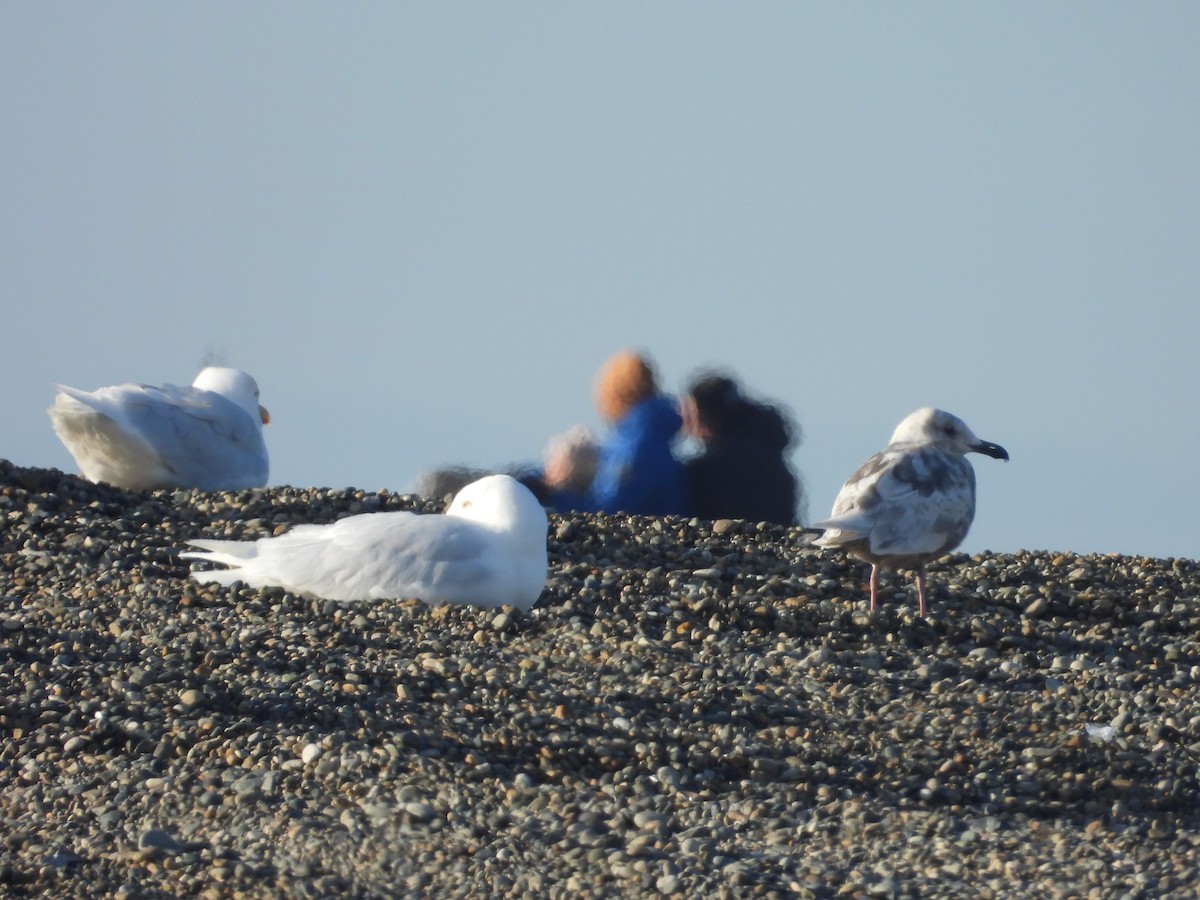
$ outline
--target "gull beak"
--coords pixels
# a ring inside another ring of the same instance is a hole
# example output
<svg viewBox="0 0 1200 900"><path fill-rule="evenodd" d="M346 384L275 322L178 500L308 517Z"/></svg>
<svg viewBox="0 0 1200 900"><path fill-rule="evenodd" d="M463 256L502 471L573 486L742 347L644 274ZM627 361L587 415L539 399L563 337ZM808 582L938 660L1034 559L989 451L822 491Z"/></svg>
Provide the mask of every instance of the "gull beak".
<svg viewBox="0 0 1200 900"><path fill-rule="evenodd" d="M267 409L263 406L259 404L259 412L261 420L263 425L269 424L271 420L270 415Z"/></svg>
<svg viewBox="0 0 1200 900"><path fill-rule="evenodd" d="M988 456L996 459L1009 460L1009 454L1004 448L997 444L985 441L981 441L971 446L971 450Z"/></svg>

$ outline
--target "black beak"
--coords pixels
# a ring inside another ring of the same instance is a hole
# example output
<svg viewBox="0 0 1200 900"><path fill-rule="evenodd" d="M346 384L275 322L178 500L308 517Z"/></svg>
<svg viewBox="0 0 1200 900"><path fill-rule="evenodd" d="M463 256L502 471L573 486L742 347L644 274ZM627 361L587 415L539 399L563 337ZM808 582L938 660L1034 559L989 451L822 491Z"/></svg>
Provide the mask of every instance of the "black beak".
<svg viewBox="0 0 1200 900"><path fill-rule="evenodd" d="M997 444L984 441L980 441L972 446L970 450L998 459L1009 460L1009 454L1004 448Z"/></svg>

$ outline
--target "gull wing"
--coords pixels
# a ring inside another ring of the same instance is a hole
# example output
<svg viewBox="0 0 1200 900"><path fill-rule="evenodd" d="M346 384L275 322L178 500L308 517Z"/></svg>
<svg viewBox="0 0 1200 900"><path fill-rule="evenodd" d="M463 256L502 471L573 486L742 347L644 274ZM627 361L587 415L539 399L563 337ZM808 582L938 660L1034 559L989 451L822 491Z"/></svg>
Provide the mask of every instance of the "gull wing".
<svg viewBox="0 0 1200 900"><path fill-rule="evenodd" d="M816 525L830 530L819 540L824 546L831 546L865 540L870 553L886 556L933 554L953 549L965 536L973 518L975 503L975 476L970 464L961 457L926 446L888 448L874 455L855 472L839 492L831 518Z"/></svg>
<svg viewBox="0 0 1200 900"><path fill-rule="evenodd" d="M229 584L238 579L254 586L276 585L298 593L341 601L395 598L415 598L429 601L472 602L495 574L494 536L473 522L442 515L419 515L408 512L355 515L329 525L301 525L278 537L251 542L191 541L205 552L190 552L182 555L235 566L229 570L192 573L200 580Z"/></svg>

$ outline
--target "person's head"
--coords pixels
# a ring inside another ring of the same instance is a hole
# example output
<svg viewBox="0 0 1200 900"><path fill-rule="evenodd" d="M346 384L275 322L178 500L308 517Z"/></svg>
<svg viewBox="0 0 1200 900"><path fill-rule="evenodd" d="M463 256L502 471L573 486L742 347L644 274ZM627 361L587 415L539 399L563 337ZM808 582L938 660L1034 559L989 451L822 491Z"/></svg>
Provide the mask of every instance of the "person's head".
<svg viewBox="0 0 1200 900"><path fill-rule="evenodd" d="M702 373L692 380L685 392L681 404L685 433L699 440L705 441L716 435L728 432L735 424L734 420L742 411L746 402L736 382L727 375L716 372Z"/></svg>
<svg viewBox="0 0 1200 900"><path fill-rule="evenodd" d="M688 385L680 405L686 434L705 443L719 437L751 434L785 446L795 438L794 427L783 411L772 405L749 398L743 392L735 379L721 371L706 371L695 376Z"/></svg>
<svg viewBox="0 0 1200 900"><path fill-rule="evenodd" d="M657 381L652 365L646 357L633 351L624 350L609 358L600 369L595 379L594 392L596 407L601 416L610 423L619 421L633 407L658 393Z"/></svg>

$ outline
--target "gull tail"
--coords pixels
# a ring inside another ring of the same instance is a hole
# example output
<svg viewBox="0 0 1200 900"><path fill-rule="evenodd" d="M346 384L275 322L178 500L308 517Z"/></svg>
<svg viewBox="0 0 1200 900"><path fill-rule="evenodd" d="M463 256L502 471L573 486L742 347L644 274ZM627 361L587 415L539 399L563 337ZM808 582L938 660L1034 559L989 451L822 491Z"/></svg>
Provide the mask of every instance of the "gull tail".
<svg viewBox="0 0 1200 900"><path fill-rule="evenodd" d="M179 554L181 558L197 559L207 563L219 563L232 567L224 570L196 570L191 573L192 578L202 583L209 583L213 582L227 586L236 581L245 580L245 575L241 570L242 564L257 557L257 548L254 542L204 539L188 540L189 545L200 549L196 551L186 551Z"/></svg>
<svg viewBox="0 0 1200 900"><path fill-rule="evenodd" d="M841 516L814 523L811 527L817 529L824 529L824 533L811 543L818 546L834 547L864 539L870 532L870 524L860 517L852 516Z"/></svg>

